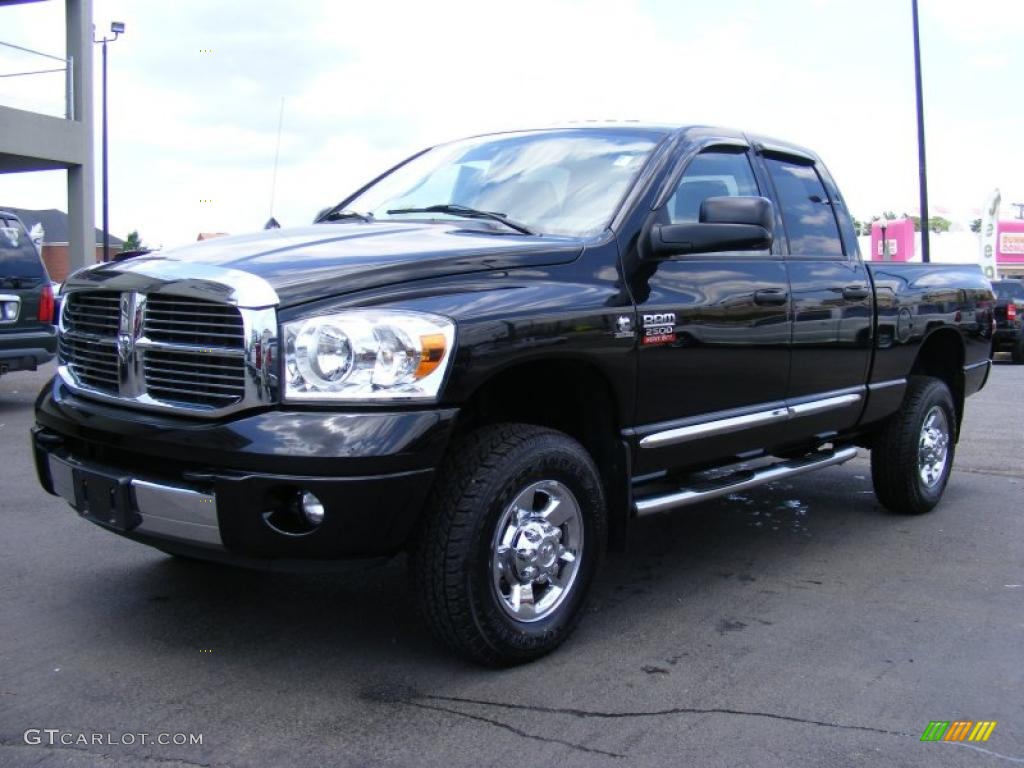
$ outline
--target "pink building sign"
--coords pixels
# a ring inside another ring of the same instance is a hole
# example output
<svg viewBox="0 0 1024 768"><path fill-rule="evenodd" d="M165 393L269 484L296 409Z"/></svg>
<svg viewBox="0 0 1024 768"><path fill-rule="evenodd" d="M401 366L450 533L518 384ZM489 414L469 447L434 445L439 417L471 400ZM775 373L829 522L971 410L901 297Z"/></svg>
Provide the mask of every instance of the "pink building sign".
<svg viewBox="0 0 1024 768"><path fill-rule="evenodd" d="M885 235L887 255L883 255L882 228L878 222L873 222L871 232L872 254L872 260L877 261L885 260L905 262L913 259L915 252L915 232L913 223L909 218L886 221Z"/></svg>
<svg viewBox="0 0 1024 768"><path fill-rule="evenodd" d="M1024 264L1024 220L998 221L997 234L997 264Z"/></svg>
<svg viewBox="0 0 1024 768"><path fill-rule="evenodd" d="M997 226L997 264L1024 265L1024 220L1000 220ZM907 219L887 221L886 236L888 255L888 260L902 262L914 260L915 254L915 233L912 220ZM880 262L884 257L880 223L874 222L871 231L872 260Z"/></svg>

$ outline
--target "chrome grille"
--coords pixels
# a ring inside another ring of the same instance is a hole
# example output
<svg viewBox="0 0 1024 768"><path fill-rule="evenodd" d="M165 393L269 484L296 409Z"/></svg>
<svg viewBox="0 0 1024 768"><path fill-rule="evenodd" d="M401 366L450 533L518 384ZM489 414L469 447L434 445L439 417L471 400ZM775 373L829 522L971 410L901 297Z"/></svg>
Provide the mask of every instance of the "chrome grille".
<svg viewBox="0 0 1024 768"><path fill-rule="evenodd" d="M244 326L241 314L236 307L189 297L160 294L147 296L144 306L142 337L155 345L146 347L143 358L146 388L150 395L164 401L216 408L227 407L244 397Z"/></svg>
<svg viewBox="0 0 1024 768"><path fill-rule="evenodd" d="M174 294L166 288L157 293L78 290L66 294L60 332L61 375L71 388L138 407L190 411L212 416L276 400L276 314L272 308L246 309L190 295Z"/></svg>
<svg viewBox="0 0 1024 768"><path fill-rule="evenodd" d="M187 297L152 295L146 299L143 331L143 335L150 340L173 344L203 347L222 347L242 350L244 338L242 317L235 307Z"/></svg>
<svg viewBox="0 0 1024 768"><path fill-rule="evenodd" d="M244 362L242 358L207 353L197 354L164 348L158 349L147 349L144 355L145 380L147 391L152 396L163 401L221 408L239 401L244 396Z"/></svg>
<svg viewBox="0 0 1024 768"><path fill-rule="evenodd" d="M59 352L62 362L68 366L76 378L85 385L101 391L116 394L119 388L117 344L119 317L120 294L115 292L73 293L66 298Z"/></svg>
<svg viewBox="0 0 1024 768"><path fill-rule="evenodd" d="M83 334L109 336L115 338L118 332L119 320L120 292L75 293L68 296L65 320L68 330Z"/></svg>

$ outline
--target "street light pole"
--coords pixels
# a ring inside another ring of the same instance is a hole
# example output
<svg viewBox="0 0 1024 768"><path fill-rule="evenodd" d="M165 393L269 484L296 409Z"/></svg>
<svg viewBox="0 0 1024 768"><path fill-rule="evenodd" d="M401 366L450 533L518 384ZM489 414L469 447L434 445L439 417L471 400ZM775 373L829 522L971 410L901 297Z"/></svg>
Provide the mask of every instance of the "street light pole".
<svg viewBox="0 0 1024 768"><path fill-rule="evenodd" d="M930 262L929 215L927 188L927 180L922 81L920 47L918 0L912 0L913 38L914 48L916 97L919 167L920 211L922 255L922 261L926 263Z"/></svg>
<svg viewBox="0 0 1024 768"><path fill-rule="evenodd" d="M125 26L123 22L111 22L111 29L113 37L104 37L100 40L94 39L94 43L101 43L102 51L102 137L101 141L102 149L102 197L103 239L103 261L107 263L110 259L109 226L108 182L108 123L107 100L107 43L117 40L120 34L124 32Z"/></svg>

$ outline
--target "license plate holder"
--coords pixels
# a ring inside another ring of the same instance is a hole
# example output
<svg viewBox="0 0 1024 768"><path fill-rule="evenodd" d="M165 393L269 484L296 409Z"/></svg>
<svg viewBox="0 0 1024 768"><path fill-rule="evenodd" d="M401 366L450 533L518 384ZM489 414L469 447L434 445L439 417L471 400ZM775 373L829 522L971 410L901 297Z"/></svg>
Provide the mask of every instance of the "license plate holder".
<svg viewBox="0 0 1024 768"><path fill-rule="evenodd" d="M129 531L141 522L141 518L135 510L131 498L131 479L75 466L73 470L75 497L74 507L81 516L101 525L120 531Z"/></svg>

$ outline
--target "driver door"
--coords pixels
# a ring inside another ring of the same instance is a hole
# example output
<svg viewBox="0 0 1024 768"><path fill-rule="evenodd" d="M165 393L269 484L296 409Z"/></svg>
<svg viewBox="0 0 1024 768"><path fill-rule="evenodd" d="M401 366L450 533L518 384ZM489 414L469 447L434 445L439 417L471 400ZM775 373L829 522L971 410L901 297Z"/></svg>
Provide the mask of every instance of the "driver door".
<svg viewBox="0 0 1024 768"><path fill-rule="evenodd" d="M787 267L779 245L770 250L689 254L662 259L639 271L633 287L639 325L637 429L637 474L708 462L769 447L785 435L785 400L789 378L792 319ZM665 205L656 214L658 223L697 222L703 199L722 196L769 196L753 171L746 147L711 146L689 160Z"/></svg>

